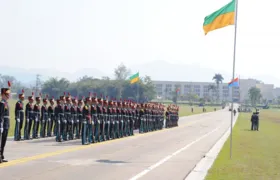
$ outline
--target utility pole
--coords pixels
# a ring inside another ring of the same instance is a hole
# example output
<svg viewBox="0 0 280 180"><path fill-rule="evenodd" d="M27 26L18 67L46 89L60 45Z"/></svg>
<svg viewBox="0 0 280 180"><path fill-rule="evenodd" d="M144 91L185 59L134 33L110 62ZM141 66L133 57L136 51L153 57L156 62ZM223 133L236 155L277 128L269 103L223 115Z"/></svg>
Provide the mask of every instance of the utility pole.
<svg viewBox="0 0 280 180"><path fill-rule="evenodd" d="M37 74L36 77L35 91L35 96L39 96L38 95L41 90L41 81L40 76L42 75Z"/></svg>

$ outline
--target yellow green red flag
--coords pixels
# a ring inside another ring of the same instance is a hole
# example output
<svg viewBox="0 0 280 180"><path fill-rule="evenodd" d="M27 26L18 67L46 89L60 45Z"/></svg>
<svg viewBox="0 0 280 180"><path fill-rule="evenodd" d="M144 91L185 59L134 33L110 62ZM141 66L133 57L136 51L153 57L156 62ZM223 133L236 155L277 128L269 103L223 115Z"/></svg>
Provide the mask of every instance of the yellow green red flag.
<svg viewBox="0 0 280 180"><path fill-rule="evenodd" d="M220 9L205 17L203 27L205 34L205 35L209 32L217 29L222 28L229 25L234 25L235 9L235 0L232 0L231 2L224 6Z"/></svg>
<svg viewBox="0 0 280 180"><path fill-rule="evenodd" d="M139 81L139 72L135 74L130 77L130 82L131 84L135 83Z"/></svg>

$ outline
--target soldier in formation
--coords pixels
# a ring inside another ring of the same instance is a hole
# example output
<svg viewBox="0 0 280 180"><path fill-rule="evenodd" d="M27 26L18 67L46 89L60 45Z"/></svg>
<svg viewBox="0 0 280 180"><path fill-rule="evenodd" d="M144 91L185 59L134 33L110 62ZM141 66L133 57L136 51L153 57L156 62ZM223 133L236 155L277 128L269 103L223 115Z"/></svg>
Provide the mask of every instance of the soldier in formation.
<svg viewBox="0 0 280 180"><path fill-rule="evenodd" d="M166 128L169 128L178 126L179 114L178 115L179 111L179 106L175 105L169 105L167 108L167 110L165 114L166 118Z"/></svg>
<svg viewBox="0 0 280 180"><path fill-rule="evenodd" d="M105 141L113 139L126 137L134 135L134 130L139 129L139 133L145 133L160 130L165 126L167 128L178 126L178 115L179 107L172 104L168 106L165 113L165 107L163 104L150 102L148 103L136 103L129 100L123 100L109 99L109 97L103 98L102 94L98 97L94 94L89 93L88 97L79 99L76 97L72 97L69 93L66 97L66 93L56 100L56 106L55 103L55 99L46 96L42 100L42 106L40 106L41 100L41 95L35 98L36 103L34 105L34 93L33 95L28 97L28 102L25 107L25 116L24 139L29 141L32 132L32 138L37 138L40 136L41 138L55 136L56 141L59 142L82 138L81 139L83 145L92 143ZM16 105L16 115L18 111L23 112L23 106ZM23 115L17 116L17 120L23 122ZM19 104L22 100L23 92L19 97ZM16 127L16 128L20 127L20 123ZM17 140L20 136L20 133L17 137Z"/></svg>
<svg viewBox="0 0 280 180"><path fill-rule="evenodd" d="M24 111L23 109L24 105L23 100L24 102L24 91L23 89L21 94L19 94L18 98L19 98L16 104L15 109L15 122L16 120L15 124L14 139L16 141L20 141L22 137L21 136L21 132L23 124L24 118Z"/></svg>
<svg viewBox="0 0 280 180"><path fill-rule="evenodd" d="M0 111L0 163L7 162L9 161L4 157L4 152L6 144L8 133L10 125L10 120L9 109L8 100L10 97L10 87L11 85L9 81L8 84L8 88L1 88L1 92Z"/></svg>

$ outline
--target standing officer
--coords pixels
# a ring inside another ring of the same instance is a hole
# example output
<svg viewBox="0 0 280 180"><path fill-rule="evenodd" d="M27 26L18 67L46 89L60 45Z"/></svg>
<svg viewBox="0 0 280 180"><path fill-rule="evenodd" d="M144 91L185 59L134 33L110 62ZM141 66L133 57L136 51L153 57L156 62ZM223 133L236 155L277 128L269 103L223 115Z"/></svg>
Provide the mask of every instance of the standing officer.
<svg viewBox="0 0 280 180"><path fill-rule="evenodd" d="M10 89L11 85L9 81L8 82L8 88L1 88L1 95L2 99L0 103L0 135L1 139L0 144L1 142L0 149L0 163L4 162L8 162L9 161L4 158L4 152L7 139L10 124L9 109L8 100L10 97Z"/></svg>
<svg viewBox="0 0 280 180"><path fill-rule="evenodd" d="M39 121L40 119L40 110L41 110L40 106L41 98L41 93L40 96L39 96L35 98L36 102L35 106L34 104L34 109L35 121L33 125L33 138L38 138Z"/></svg>
<svg viewBox="0 0 280 180"><path fill-rule="evenodd" d="M255 126L256 114L254 111L251 117L251 131L255 130Z"/></svg>
<svg viewBox="0 0 280 180"><path fill-rule="evenodd" d="M259 131L259 112L257 109L256 115L255 126L255 130Z"/></svg>
<svg viewBox="0 0 280 180"><path fill-rule="evenodd" d="M15 113L15 121L16 121L15 125L14 140L16 141L20 141L21 139L21 131L24 119L24 112L23 108L24 104L23 105L24 97L24 91L23 89L21 94L19 94L19 99L17 103L16 102Z"/></svg>
<svg viewBox="0 0 280 180"><path fill-rule="evenodd" d="M34 99L33 95L34 95L32 91L32 95L28 97L29 103L28 102L25 108L25 116L26 122L25 120L24 134L24 138L25 140L29 140L30 138L30 134L32 126L32 123L34 119L34 114L33 109L34 111L33 103Z"/></svg>
<svg viewBox="0 0 280 180"><path fill-rule="evenodd" d="M84 97L82 97L82 98L78 100L77 112L78 116L77 123L77 127L76 127L78 130L79 131L75 133L77 133L76 136L77 139L80 139L81 131L82 124L83 120L83 101Z"/></svg>
<svg viewBox="0 0 280 180"><path fill-rule="evenodd" d="M117 120L119 123L119 138L122 138L124 133L123 130L124 124L122 114L122 103L121 98L117 103Z"/></svg>
<svg viewBox="0 0 280 180"><path fill-rule="evenodd" d="M48 114L47 129L47 136L50 137L52 136L52 132L55 121L55 111L54 102L54 98L52 97L53 98L49 99L50 104L48 108Z"/></svg>
<svg viewBox="0 0 280 180"><path fill-rule="evenodd" d="M90 96L86 98L84 107L83 108L83 117L82 130L82 134L81 138L83 146L84 145L86 145L92 142L92 136L91 113L91 94Z"/></svg>
<svg viewBox="0 0 280 180"><path fill-rule="evenodd" d="M40 132L40 137L45 138L46 134L46 126L48 119L48 111L47 106L48 100L48 96L46 95L44 99L43 97L43 105L41 107L41 116L40 123L41 121Z"/></svg>
<svg viewBox="0 0 280 180"><path fill-rule="evenodd" d="M99 141L100 129L100 121L98 120L97 113L97 100L96 93L94 93L94 97L92 99L91 109L92 125L92 136L93 136L92 138L94 143Z"/></svg>

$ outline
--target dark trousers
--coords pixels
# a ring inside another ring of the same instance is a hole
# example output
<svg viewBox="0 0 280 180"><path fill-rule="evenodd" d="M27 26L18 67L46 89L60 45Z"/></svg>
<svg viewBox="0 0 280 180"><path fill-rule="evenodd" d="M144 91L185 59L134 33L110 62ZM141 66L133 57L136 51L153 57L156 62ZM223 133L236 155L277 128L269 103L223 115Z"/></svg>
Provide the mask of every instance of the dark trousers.
<svg viewBox="0 0 280 180"><path fill-rule="evenodd" d="M258 130L258 121L254 121L256 120L252 121L251 122L251 129L252 131L255 130L253 131Z"/></svg>
<svg viewBox="0 0 280 180"><path fill-rule="evenodd" d="M4 159L4 151L7 139L8 133L8 129L4 129L2 134L1 145L1 158Z"/></svg>

